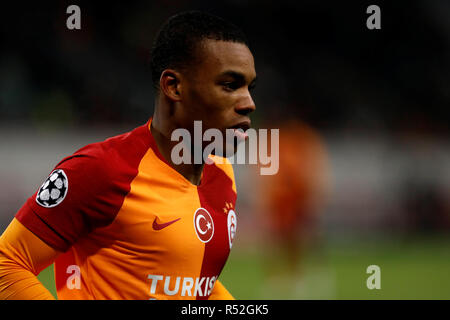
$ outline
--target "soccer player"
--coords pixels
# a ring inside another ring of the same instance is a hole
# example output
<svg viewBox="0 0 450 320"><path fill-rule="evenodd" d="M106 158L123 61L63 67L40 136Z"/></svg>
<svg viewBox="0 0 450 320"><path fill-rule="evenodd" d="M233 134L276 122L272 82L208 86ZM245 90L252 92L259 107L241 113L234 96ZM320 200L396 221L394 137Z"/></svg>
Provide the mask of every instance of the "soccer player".
<svg viewBox="0 0 450 320"><path fill-rule="evenodd" d="M275 175L260 177L258 193L260 197L256 204L258 212L264 213L267 234L266 238L271 240L266 249L269 251L271 247L275 251L270 262L266 264L267 268L267 284L264 288L269 291L274 292L278 290L286 295L282 298L298 298L297 294L301 293L303 285L303 260L312 248L317 255L320 244L319 214L323 209L329 193L331 174L327 149L319 132L306 123L293 119L278 124L281 133L279 143L279 172ZM276 255L277 259L272 258Z"/></svg>
<svg viewBox="0 0 450 320"><path fill-rule="evenodd" d="M220 18L196 10L172 16L162 27L154 43L151 64L153 81L157 92L153 117L145 124L127 133L84 147L59 162L39 189L27 200L0 238L0 299L53 299L51 295L35 276L53 262L58 299L232 299L233 297L218 280L232 246L236 224L235 206L236 190L232 166L217 155L211 155L212 164L176 164L171 157L172 146L171 133L178 128L183 128L193 134L194 120L201 120L203 129L217 128L225 134L225 129L246 129L250 126L249 114L256 109L250 93L256 78L253 58L244 35L236 26Z"/></svg>

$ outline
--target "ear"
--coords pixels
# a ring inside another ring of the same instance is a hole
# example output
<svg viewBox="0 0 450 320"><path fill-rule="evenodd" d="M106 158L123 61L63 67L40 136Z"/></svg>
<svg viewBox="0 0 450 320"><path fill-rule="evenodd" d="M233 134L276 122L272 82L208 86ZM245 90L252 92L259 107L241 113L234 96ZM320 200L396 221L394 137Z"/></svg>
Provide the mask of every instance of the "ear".
<svg viewBox="0 0 450 320"><path fill-rule="evenodd" d="M180 73L174 70L170 69L165 69L162 73L160 79L160 88L166 97L173 101L181 101L181 77Z"/></svg>

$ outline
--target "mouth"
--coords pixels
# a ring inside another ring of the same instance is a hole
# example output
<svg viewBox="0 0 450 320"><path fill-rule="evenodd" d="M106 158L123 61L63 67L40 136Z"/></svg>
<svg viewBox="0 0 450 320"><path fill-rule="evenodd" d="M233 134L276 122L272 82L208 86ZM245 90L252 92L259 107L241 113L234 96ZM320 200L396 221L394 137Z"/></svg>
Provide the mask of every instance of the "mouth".
<svg viewBox="0 0 450 320"><path fill-rule="evenodd" d="M229 127L229 129L233 129L235 130L240 129L245 132L246 131L250 128L251 124L250 120L246 120L246 121L239 122L239 123L231 127Z"/></svg>
<svg viewBox="0 0 450 320"><path fill-rule="evenodd" d="M250 128L251 124L250 120L246 120L238 123L235 125L228 128L233 130L234 137L235 136L238 140L239 141L243 141L247 139L248 138L248 134L245 132Z"/></svg>

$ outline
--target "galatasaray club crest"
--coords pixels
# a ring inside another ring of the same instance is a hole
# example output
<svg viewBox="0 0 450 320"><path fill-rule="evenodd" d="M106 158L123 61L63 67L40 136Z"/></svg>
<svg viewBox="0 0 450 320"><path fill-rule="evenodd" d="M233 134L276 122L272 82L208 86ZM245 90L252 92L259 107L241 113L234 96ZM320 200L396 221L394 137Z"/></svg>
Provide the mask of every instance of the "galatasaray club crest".
<svg viewBox="0 0 450 320"><path fill-rule="evenodd" d="M194 228L199 240L205 243L209 242L212 238L214 233L214 224L213 220L211 216L207 210L203 208L198 208L194 215Z"/></svg>
<svg viewBox="0 0 450 320"><path fill-rule="evenodd" d="M229 245L230 249L232 248L232 244L236 233L236 227L237 219L234 210L230 210L228 214L227 222L228 228Z"/></svg>
<svg viewBox="0 0 450 320"><path fill-rule="evenodd" d="M232 203L227 202L223 212L227 213L227 217L228 237L230 250L232 248L232 244L236 233L237 222L237 218L234 210L232 209L233 207Z"/></svg>

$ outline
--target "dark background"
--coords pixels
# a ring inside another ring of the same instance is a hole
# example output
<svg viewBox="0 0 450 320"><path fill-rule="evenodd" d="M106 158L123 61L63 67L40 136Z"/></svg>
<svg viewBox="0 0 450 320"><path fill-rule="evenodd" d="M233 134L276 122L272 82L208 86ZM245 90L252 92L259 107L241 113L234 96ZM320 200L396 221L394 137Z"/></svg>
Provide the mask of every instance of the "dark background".
<svg viewBox="0 0 450 320"><path fill-rule="evenodd" d="M0 117L2 121L16 121L30 123L55 122L79 126L92 125L98 123L142 123L152 114L153 97L148 66L151 44L160 25L172 14L189 9L202 9L230 20L242 28L248 36L255 58L259 81L255 96L258 109L257 119L298 116L320 129L337 128L360 128L364 130L386 130L393 134L410 130L448 136L449 104L449 45L450 29L448 16L449 4L444 1L403 1L376 2L382 8L382 30L370 30L366 29L366 7L373 2L355 1L346 2L320 1L223 1L161 1L121 2L62 1L25 4L2 4L1 17L1 86ZM68 30L65 23L67 16L65 10L69 4L77 4L81 7L82 30ZM45 105L48 99L62 99L66 102L54 108Z"/></svg>

